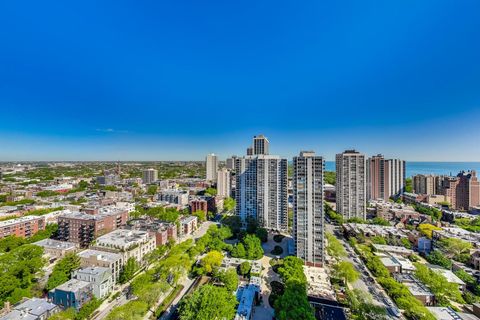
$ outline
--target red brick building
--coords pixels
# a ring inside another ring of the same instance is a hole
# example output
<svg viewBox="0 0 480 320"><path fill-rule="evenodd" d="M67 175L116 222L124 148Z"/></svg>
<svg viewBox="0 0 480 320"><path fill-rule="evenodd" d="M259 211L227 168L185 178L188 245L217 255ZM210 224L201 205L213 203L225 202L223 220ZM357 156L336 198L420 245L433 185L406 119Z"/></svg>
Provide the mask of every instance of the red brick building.
<svg viewBox="0 0 480 320"><path fill-rule="evenodd" d="M69 213L58 217L59 235L59 240L68 241L78 243L83 247L87 247L93 240L102 235L117 229L126 224L129 216L128 212L125 210L113 210L109 213L90 214L79 212Z"/></svg>
<svg viewBox="0 0 480 320"><path fill-rule="evenodd" d="M0 238L6 237L11 235L24 238L32 236L41 230L44 230L46 225L45 218L41 216L26 216L18 218L4 221L0 222Z"/></svg>

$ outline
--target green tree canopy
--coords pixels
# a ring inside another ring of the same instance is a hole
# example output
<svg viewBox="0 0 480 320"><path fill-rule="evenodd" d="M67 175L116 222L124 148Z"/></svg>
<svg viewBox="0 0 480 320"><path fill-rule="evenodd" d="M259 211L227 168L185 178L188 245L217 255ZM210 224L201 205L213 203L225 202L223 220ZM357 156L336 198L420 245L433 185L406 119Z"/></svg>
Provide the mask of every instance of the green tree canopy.
<svg viewBox="0 0 480 320"><path fill-rule="evenodd" d="M46 286L47 290L51 290L60 285L70 280L72 272L80 267L80 258L74 253L69 253L56 264L47 282Z"/></svg>
<svg viewBox="0 0 480 320"><path fill-rule="evenodd" d="M214 278L223 283L224 284L226 289L232 292L236 290L238 286L238 276L236 270L232 268L229 269L225 271L218 271L214 272Z"/></svg>
<svg viewBox="0 0 480 320"><path fill-rule="evenodd" d="M315 320L314 311L307 299L305 283L300 281L297 279L291 279L286 282L284 294L275 300L275 315L278 320Z"/></svg>
<svg viewBox="0 0 480 320"><path fill-rule="evenodd" d="M360 273L354 268L353 264L347 261L342 261L334 265L334 273L335 277L336 277L343 280L347 283L352 283L359 279Z"/></svg>
<svg viewBox="0 0 480 320"><path fill-rule="evenodd" d="M215 250L211 250L213 251L208 252L206 256L201 260L201 265L207 274L208 273L212 273L215 267L219 267L221 265L223 258L223 254L220 252Z"/></svg>
<svg viewBox="0 0 480 320"><path fill-rule="evenodd" d="M244 276L248 275L251 269L251 264L247 261L243 261L239 266L239 273Z"/></svg>
<svg viewBox="0 0 480 320"><path fill-rule="evenodd" d="M232 211L234 209L236 205L236 201L232 198L229 197L224 200L224 210L227 211Z"/></svg>
<svg viewBox="0 0 480 320"><path fill-rule="evenodd" d="M225 288L212 286L213 285L204 285L197 290L191 295L184 299L179 308L180 318L183 320L213 320L234 319L236 309L237 301L234 295Z"/></svg>
<svg viewBox="0 0 480 320"><path fill-rule="evenodd" d="M123 267L119 275L119 281L122 285L132 279L135 273L139 268L139 265L134 257L130 257L127 261L125 265Z"/></svg>

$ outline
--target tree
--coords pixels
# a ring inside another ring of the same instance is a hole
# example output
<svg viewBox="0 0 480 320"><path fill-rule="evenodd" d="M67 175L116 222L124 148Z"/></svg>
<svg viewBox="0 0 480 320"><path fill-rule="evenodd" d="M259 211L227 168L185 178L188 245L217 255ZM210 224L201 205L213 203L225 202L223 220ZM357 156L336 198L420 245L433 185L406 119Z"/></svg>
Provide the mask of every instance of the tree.
<svg viewBox="0 0 480 320"><path fill-rule="evenodd" d="M204 285L197 290L191 295L184 299L179 308L179 312L181 320L210 320L233 319L235 315L235 310L237 303L235 296L231 292L224 288L210 285Z"/></svg>
<svg viewBox="0 0 480 320"><path fill-rule="evenodd" d="M224 200L224 211L231 211L235 208L236 204L236 202L233 198L229 197Z"/></svg>
<svg viewBox="0 0 480 320"><path fill-rule="evenodd" d="M375 236L371 238L372 243L376 244L385 245L387 244L387 241L381 236Z"/></svg>
<svg viewBox="0 0 480 320"><path fill-rule="evenodd" d="M359 289L355 289L351 290L346 290L346 300L352 312L352 318L359 320L387 320L385 309L383 307L374 305L371 300L371 296L366 292Z"/></svg>
<svg viewBox="0 0 480 320"><path fill-rule="evenodd" d="M122 285L132 279L135 273L139 268L139 266L135 258L131 257L127 260L127 261L125 265L123 267L119 275L119 281Z"/></svg>
<svg viewBox="0 0 480 320"><path fill-rule="evenodd" d="M435 250L430 253L430 254L426 256L426 259L429 263L441 266L445 268L450 269L452 265L452 261L445 256L439 250Z"/></svg>
<svg viewBox="0 0 480 320"><path fill-rule="evenodd" d="M95 310L100 306L101 302L101 301L94 297L93 299L86 303L82 306L77 314L75 314L75 320L82 320L89 319L90 315L92 315Z"/></svg>
<svg viewBox="0 0 480 320"><path fill-rule="evenodd" d="M324 174L324 182L327 184L335 185L336 183L336 172L332 171L325 171Z"/></svg>
<svg viewBox="0 0 480 320"><path fill-rule="evenodd" d="M244 246L243 243L240 242L234 247L231 253L232 256L238 258L245 258L246 256L246 251Z"/></svg>
<svg viewBox="0 0 480 320"><path fill-rule="evenodd" d="M155 195L157 192L158 186L156 185L149 185L147 189L147 194L151 195Z"/></svg>
<svg viewBox="0 0 480 320"><path fill-rule="evenodd" d="M306 278L303 269L303 260L297 257L293 256L289 256L283 259L283 264L277 269L282 279L285 283L291 279L295 279L303 283L306 283Z"/></svg>
<svg viewBox="0 0 480 320"><path fill-rule="evenodd" d="M197 217L200 222L206 221L207 216L205 211L201 210L196 210L198 211L193 212L192 215Z"/></svg>
<svg viewBox="0 0 480 320"><path fill-rule="evenodd" d="M446 253L448 257L458 260L462 255L463 254L468 254L472 248L472 244L469 242L456 238L444 238L439 241L439 244L443 249Z"/></svg>
<svg viewBox="0 0 480 320"><path fill-rule="evenodd" d="M70 279L72 272L80 267L80 258L74 253L69 253L56 264L47 282L46 286L47 290L51 290L60 285L66 282Z"/></svg>
<svg viewBox="0 0 480 320"><path fill-rule="evenodd" d="M206 189L205 192L206 195L215 196L217 195L217 189L213 188L214 187L210 187Z"/></svg>
<svg viewBox="0 0 480 320"><path fill-rule="evenodd" d="M240 275L247 276L249 273L251 269L251 266L249 262L247 261L243 261L239 266L239 271Z"/></svg>
<svg viewBox="0 0 480 320"><path fill-rule="evenodd" d="M244 244L246 252L246 259L254 260L259 259L263 256L264 252L261 243L260 239L254 235L247 235L242 241Z"/></svg>
<svg viewBox="0 0 480 320"><path fill-rule="evenodd" d="M413 189L412 178L406 178L405 181L405 192L410 193L414 192L413 191Z"/></svg>
<svg viewBox="0 0 480 320"><path fill-rule="evenodd" d="M305 283L300 281L297 279L291 279L286 282L284 294L277 299L274 304L276 318L280 320L315 320L314 311L307 300L306 287Z"/></svg>
<svg viewBox="0 0 480 320"><path fill-rule="evenodd" d="M353 264L347 261L342 261L334 265L334 274L336 277L345 281L345 283L352 283L359 279L360 273L354 268Z"/></svg>
<svg viewBox="0 0 480 320"><path fill-rule="evenodd" d="M435 296L438 303L442 306L449 306L449 299L459 303L465 303L462 296L457 284L448 282L446 278L438 271L433 270L422 264L418 263L414 263L416 269L415 272L415 276L429 288Z"/></svg>
<svg viewBox="0 0 480 320"><path fill-rule="evenodd" d="M264 243L268 241L268 231L264 228L258 228L255 233L258 238Z"/></svg>
<svg viewBox="0 0 480 320"><path fill-rule="evenodd" d="M430 224L422 224L418 225L418 230L423 234L429 238L431 239L432 237L433 230L441 230L441 228L435 226Z"/></svg>
<svg viewBox="0 0 480 320"><path fill-rule="evenodd" d="M382 218L378 217L376 217L371 220L371 224L378 225L386 226L390 226L390 223L386 220Z"/></svg>
<svg viewBox="0 0 480 320"><path fill-rule="evenodd" d="M347 255L346 251L344 247L340 242L334 235L330 233L326 233L327 243L327 253L331 256L338 260L339 259L343 257L346 257Z"/></svg>
<svg viewBox="0 0 480 320"><path fill-rule="evenodd" d="M411 249L412 247L412 245L410 241L406 238L401 238L401 242L404 247L408 249Z"/></svg>
<svg viewBox="0 0 480 320"><path fill-rule="evenodd" d="M213 269L221 265L223 258L223 254L220 252L215 250L211 250L213 251L208 252L206 256L201 260L201 265L207 274L208 273L212 273Z"/></svg>
<svg viewBox="0 0 480 320"><path fill-rule="evenodd" d="M226 289L232 292L236 290L238 286L238 279L237 272L233 269L231 268L225 271L218 271L214 273L214 278L223 283L224 284Z"/></svg>

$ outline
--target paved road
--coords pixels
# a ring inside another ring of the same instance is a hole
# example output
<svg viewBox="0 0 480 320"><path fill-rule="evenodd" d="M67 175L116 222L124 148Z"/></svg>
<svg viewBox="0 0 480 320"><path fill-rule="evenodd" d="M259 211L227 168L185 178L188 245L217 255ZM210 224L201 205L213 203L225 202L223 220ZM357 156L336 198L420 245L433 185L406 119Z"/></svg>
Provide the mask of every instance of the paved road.
<svg viewBox="0 0 480 320"><path fill-rule="evenodd" d="M162 320L168 320L177 309L180 301L192 285L194 281L194 280L190 279L186 276L183 280L181 284L184 286L182 290L179 295L175 298L167 309L165 313L158 319Z"/></svg>
<svg viewBox="0 0 480 320"><path fill-rule="evenodd" d="M348 255L346 260L352 263L361 276L356 282L352 284L353 287L369 293L372 298L372 303L376 305L381 306L385 308L392 307L397 307L394 303L386 293L379 283L377 283L374 277L370 272L363 262L350 245L339 232L334 232L339 228L327 223L326 227L326 231L336 235L337 239L342 243L346 250Z"/></svg>
<svg viewBox="0 0 480 320"><path fill-rule="evenodd" d="M104 301L100 307L97 310L99 313L92 317L93 320L99 320L103 319L110 313L113 308L126 304L128 300L124 291L130 284L133 279L126 284L117 286L116 285L116 289L111 293L114 294L120 291L120 297L110 302L108 300ZM211 221L206 221L191 235L183 237L178 240L179 243L185 241L189 239L197 239L203 236L211 225L216 223ZM144 272L141 272L135 276L134 279L140 275ZM154 264L152 264L148 267L150 268L154 267ZM164 296L161 297L164 298Z"/></svg>

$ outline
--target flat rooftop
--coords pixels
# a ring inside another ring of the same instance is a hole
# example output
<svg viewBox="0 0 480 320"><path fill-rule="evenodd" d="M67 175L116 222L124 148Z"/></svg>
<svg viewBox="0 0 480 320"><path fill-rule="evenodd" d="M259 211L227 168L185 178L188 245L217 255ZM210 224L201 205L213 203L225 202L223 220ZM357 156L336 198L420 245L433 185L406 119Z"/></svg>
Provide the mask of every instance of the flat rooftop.
<svg viewBox="0 0 480 320"><path fill-rule="evenodd" d="M79 290L90 286L90 283L88 282L76 279L71 279L65 283L56 287L54 290L60 290L70 292L75 292L79 291Z"/></svg>
<svg viewBox="0 0 480 320"><path fill-rule="evenodd" d="M93 256L95 256L97 260L112 263L122 259L122 257L120 254L91 249L87 249L77 254L80 258L90 258Z"/></svg>
<svg viewBox="0 0 480 320"><path fill-rule="evenodd" d="M32 243L35 245L50 249L61 249L65 250L77 248L77 244L72 242L63 241L52 239L47 239L49 238Z"/></svg>
<svg viewBox="0 0 480 320"><path fill-rule="evenodd" d="M44 220L44 217L42 216L26 216L22 217L3 221L0 222L0 227L4 227L12 225L19 223L26 222L30 222L36 220Z"/></svg>
<svg viewBox="0 0 480 320"><path fill-rule="evenodd" d="M304 272L307 279L307 294L310 296L322 297L331 300L337 300L333 294L333 290L327 273L325 268L317 267L303 266Z"/></svg>
<svg viewBox="0 0 480 320"><path fill-rule="evenodd" d="M100 246L126 249L127 248L134 245L144 243L150 239L150 234L146 231L136 230L122 229L118 229L99 237L96 241L96 245Z"/></svg>

